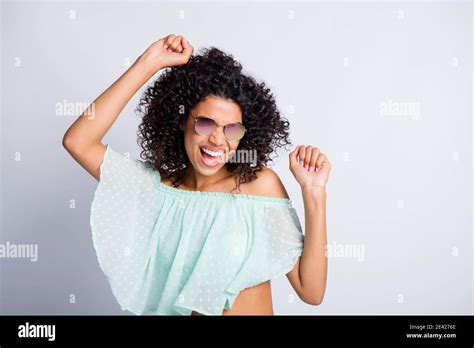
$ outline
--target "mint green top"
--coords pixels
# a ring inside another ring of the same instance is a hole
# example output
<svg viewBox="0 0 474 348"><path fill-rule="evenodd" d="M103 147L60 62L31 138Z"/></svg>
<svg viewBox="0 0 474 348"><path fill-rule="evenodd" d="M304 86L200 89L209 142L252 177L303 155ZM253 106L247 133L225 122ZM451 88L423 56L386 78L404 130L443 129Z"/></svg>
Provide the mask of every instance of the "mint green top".
<svg viewBox="0 0 474 348"><path fill-rule="evenodd" d="M262 196L216 192L190 191L171 187L162 183L160 175L148 162L128 158L107 146L100 168L100 178L91 207L90 221L93 241L99 263L121 308L135 314L190 315L193 310L205 315L221 315L224 309L230 310L240 291L285 274L292 270L303 249L304 235L296 212L290 199Z"/></svg>

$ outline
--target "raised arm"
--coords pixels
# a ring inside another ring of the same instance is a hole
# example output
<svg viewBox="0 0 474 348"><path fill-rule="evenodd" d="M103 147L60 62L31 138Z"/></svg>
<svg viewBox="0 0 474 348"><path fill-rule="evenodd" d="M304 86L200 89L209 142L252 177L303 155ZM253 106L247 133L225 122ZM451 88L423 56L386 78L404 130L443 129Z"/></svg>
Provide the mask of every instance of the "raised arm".
<svg viewBox="0 0 474 348"><path fill-rule="evenodd" d="M187 63L194 49L184 37L171 34L153 43L115 82L96 98L84 113L80 115L64 134L63 145L73 158L98 181L100 177L100 166L105 150L102 140L105 135L112 126L124 108L136 92L157 72L163 68Z"/></svg>
<svg viewBox="0 0 474 348"><path fill-rule="evenodd" d="M326 219L326 187L331 167L329 160L317 147L309 146L298 146L290 155L290 169L300 185L304 203L305 221L305 232L304 247L302 255L292 271L286 275L299 297L309 304L318 305L322 302L325 293L327 278L327 263L326 250L327 242Z"/></svg>

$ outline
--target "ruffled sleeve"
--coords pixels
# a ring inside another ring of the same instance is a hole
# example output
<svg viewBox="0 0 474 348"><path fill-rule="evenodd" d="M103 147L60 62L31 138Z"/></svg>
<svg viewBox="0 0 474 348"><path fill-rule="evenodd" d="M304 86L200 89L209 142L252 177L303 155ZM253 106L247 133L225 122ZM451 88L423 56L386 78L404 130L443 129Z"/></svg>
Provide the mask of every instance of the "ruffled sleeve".
<svg viewBox="0 0 474 348"><path fill-rule="evenodd" d="M143 284L148 260L153 251L149 242L155 237L153 232L158 212L156 208L157 195L152 178L152 173L157 174L148 163L139 160L131 159L115 151L108 144L100 168L100 179L96 189L91 207L90 221L93 243L100 266L110 284L114 295L123 310L128 310L137 314L143 311L145 304L140 288Z"/></svg>
<svg viewBox="0 0 474 348"><path fill-rule="evenodd" d="M254 286L271 279L285 275L292 270L296 262L303 252L304 237L298 216L290 200L288 200L288 204L267 204L264 209L263 226L262 231L255 231L247 254L240 268L235 277L230 283L225 290L228 300L226 307L230 308L239 292L247 288Z"/></svg>

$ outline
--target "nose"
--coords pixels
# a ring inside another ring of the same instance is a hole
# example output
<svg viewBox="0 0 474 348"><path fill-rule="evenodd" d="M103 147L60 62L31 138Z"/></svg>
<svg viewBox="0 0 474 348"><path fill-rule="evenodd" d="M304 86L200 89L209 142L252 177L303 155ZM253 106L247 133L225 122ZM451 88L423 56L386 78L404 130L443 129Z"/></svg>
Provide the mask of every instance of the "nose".
<svg viewBox="0 0 474 348"><path fill-rule="evenodd" d="M226 140L223 127L219 126L220 127L216 127L213 132L209 135L209 139L216 147L224 145Z"/></svg>

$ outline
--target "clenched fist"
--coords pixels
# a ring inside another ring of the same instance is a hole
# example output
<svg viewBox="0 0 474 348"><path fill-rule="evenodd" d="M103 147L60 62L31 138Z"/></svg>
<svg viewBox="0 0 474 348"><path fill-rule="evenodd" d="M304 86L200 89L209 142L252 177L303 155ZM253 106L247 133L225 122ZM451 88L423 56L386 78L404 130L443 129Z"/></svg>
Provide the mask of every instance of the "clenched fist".
<svg viewBox="0 0 474 348"><path fill-rule="evenodd" d="M318 187L326 187L329 176L331 165L326 156L316 147L310 146L298 145L289 155L289 164L290 170L301 187L315 188Z"/></svg>
<svg viewBox="0 0 474 348"><path fill-rule="evenodd" d="M186 64L190 58L193 52L193 48L184 36L171 34L160 39L149 46L145 52L140 57L145 63L148 68L154 73L163 68Z"/></svg>

